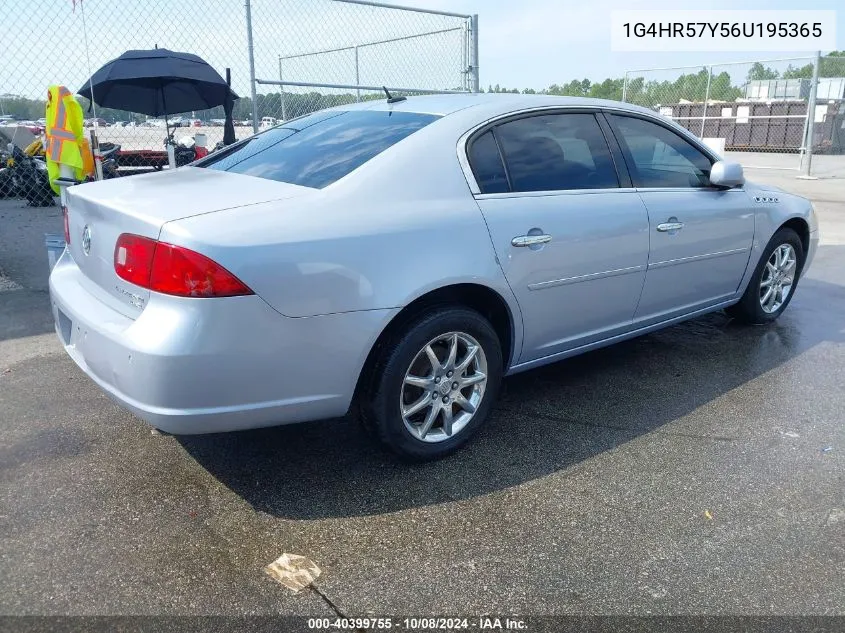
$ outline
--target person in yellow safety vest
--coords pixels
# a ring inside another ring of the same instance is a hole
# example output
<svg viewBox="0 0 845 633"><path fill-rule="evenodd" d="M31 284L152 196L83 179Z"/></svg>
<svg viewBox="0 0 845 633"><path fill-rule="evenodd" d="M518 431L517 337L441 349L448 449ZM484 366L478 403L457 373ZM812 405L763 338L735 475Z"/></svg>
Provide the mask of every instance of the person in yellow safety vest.
<svg viewBox="0 0 845 633"><path fill-rule="evenodd" d="M45 151L50 185L57 194L61 191L55 183L60 174L60 163L73 168L76 180L84 180L87 175L93 173L93 158L88 144L85 140L83 130L83 113L80 105L65 86L53 85L48 88L48 96L46 108L46 124L45 135L47 140Z"/></svg>

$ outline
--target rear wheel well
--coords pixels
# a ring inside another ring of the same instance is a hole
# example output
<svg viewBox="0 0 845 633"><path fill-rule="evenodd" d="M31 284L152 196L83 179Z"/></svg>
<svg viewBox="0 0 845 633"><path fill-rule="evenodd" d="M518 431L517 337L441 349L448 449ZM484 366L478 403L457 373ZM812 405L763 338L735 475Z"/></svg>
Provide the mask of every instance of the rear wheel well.
<svg viewBox="0 0 845 633"><path fill-rule="evenodd" d="M485 286L474 284L457 284L440 288L421 296L406 306L395 316L381 333L370 351L359 376L355 394L355 400L369 389L373 369L379 353L385 342L400 334L404 326L422 314L436 307L456 306L469 308L478 312L488 320L497 334L501 347L504 364L503 371L507 369L513 348L514 331L512 315L506 301L495 291Z"/></svg>

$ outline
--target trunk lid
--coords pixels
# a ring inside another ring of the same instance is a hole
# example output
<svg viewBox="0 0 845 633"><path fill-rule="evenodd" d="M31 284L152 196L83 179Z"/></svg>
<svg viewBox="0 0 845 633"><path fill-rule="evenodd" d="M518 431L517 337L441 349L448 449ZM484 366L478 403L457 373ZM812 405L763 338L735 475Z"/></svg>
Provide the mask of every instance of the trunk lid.
<svg viewBox="0 0 845 633"><path fill-rule="evenodd" d="M186 166L177 170L112 179L68 188L66 203L69 217L70 253L82 273L81 282L87 290L125 316L134 318L142 311L149 297L150 291L117 277L114 268L114 250L118 236L124 232L157 239L164 223L208 213L303 195L312 190L300 186L243 175Z"/></svg>

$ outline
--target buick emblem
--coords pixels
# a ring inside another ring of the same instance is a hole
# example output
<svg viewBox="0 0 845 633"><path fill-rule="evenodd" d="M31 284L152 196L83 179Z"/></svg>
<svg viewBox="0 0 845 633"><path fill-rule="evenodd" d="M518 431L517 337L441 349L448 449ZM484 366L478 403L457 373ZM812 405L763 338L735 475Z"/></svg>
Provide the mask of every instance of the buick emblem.
<svg viewBox="0 0 845 633"><path fill-rule="evenodd" d="M91 232L90 227L86 225L84 228L82 235L82 242L81 240L82 249L85 255L89 255L90 251L91 243Z"/></svg>

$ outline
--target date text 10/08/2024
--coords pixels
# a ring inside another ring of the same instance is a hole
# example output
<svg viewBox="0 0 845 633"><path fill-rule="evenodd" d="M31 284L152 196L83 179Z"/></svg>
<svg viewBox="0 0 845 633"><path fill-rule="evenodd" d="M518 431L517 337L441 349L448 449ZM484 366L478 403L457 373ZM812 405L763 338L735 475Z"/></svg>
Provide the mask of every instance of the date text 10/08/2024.
<svg viewBox="0 0 845 633"><path fill-rule="evenodd" d="M527 630L528 624L519 618L483 616L478 618L442 618L430 617L388 618L308 618L307 623L309 629L322 630L338 629L345 630L356 630L360 629L373 630L379 629L384 630L394 629L423 631L430 630L466 630L470 629L487 630Z"/></svg>

